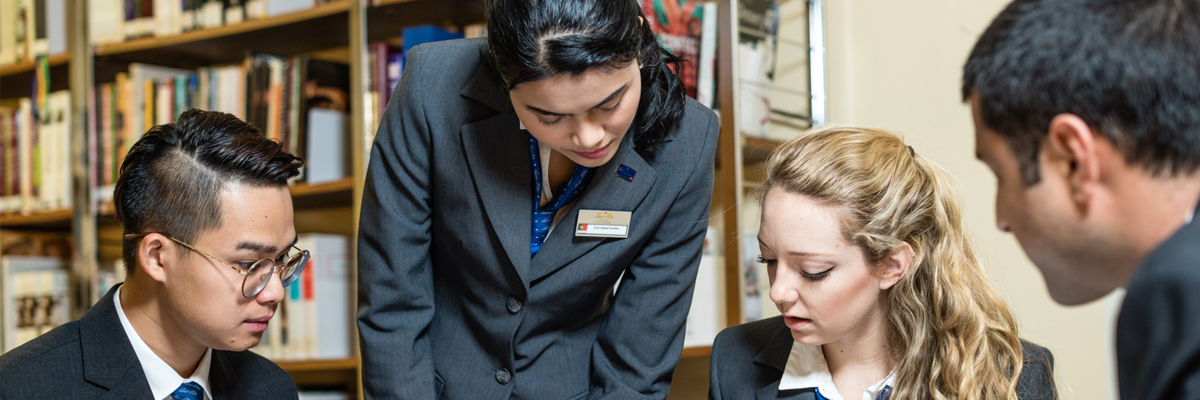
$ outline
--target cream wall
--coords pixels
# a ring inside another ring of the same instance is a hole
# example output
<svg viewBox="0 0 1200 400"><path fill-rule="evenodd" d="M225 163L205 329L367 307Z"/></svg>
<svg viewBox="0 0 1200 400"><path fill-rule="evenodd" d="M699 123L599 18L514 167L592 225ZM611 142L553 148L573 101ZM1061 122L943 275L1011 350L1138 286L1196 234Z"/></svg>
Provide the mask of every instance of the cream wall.
<svg viewBox="0 0 1200 400"><path fill-rule="evenodd" d="M882 127L902 133L917 152L935 160L959 178L969 224L983 248L991 275L1020 319L1021 337L1050 348L1054 355L1061 399L1109 399L1109 334L1104 301L1070 309L1055 304L1049 297L1039 274L1010 235L999 232L994 226L994 179L986 168L974 159L972 125L968 108L959 100L960 71L974 41L1007 1L992 0L827 0L826 30L827 34L829 121Z"/></svg>

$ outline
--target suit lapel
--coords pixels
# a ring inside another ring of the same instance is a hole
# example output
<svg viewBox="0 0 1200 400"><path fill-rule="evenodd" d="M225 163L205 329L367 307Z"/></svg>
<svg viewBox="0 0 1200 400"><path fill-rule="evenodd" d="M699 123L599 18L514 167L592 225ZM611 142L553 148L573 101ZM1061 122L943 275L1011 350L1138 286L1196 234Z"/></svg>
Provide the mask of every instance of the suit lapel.
<svg viewBox="0 0 1200 400"><path fill-rule="evenodd" d="M632 132L627 132L613 159L599 168L588 187L550 234L542 248L532 262L532 274L531 281L537 281L542 277L564 267L603 242L609 240L625 240L581 237L574 236L574 227L580 209L612 211L633 211L653 187L657 177L656 171L633 149ZM617 168L623 164L637 171L632 181L619 177L616 172ZM649 228L644 225L638 225L639 217L647 217L634 214L631 220L631 237L635 228Z"/></svg>
<svg viewBox="0 0 1200 400"><path fill-rule="evenodd" d="M780 377L784 371L794 342L789 329L786 325L780 324L767 343L754 359L754 363L764 368L769 368L777 371ZM756 393L756 400L779 399L816 400L815 394L810 390L795 390L779 391L779 379L759 389Z"/></svg>
<svg viewBox="0 0 1200 400"><path fill-rule="evenodd" d="M510 261L524 282L528 282L530 259L530 235L532 224L532 166L528 133L521 131L517 117L510 109L512 104L505 99L498 79L485 63L481 63L472 78L460 95L480 102L500 112L495 116L463 126L461 131L464 150L475 188L481 199L486 216Z"/></svg>
<svg viewBox="0 0 1200 400"><path fill-rule="evenodd" d="M231 373L232 369L227 359L224 351L213 350L211 354L212 358L210 365L209 376L209 387L212 392L210 394L212 399L224 399L241 398L238 388L232 386L238 382Z"/></svg>
<svg viewBox="0 0 1200 400"><path fill-rule="evenodd" d="M148 382L118 316L113 298L120 284L113 288L90 310L79 321L84 380L109 390L103 399L132 399L153 397Z"/></svg>

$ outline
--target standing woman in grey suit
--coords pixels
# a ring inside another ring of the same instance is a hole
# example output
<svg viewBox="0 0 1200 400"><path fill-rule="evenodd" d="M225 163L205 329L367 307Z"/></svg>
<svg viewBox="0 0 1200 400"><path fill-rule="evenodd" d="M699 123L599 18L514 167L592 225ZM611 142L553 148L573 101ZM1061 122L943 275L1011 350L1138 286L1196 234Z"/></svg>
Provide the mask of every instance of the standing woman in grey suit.
<svg viewBox="0 0 1200 400"><path fill-rule="evenodd" d="M369 398L438 399L664 399L682 348L683 332L708 217L718 125L712 111L687 98L669 65L678 61L660 46L635 0L491 0L487 17L488 38L441 42L415 47L409 54L402 78L384 115L372 149L362 208L358 248L360 329L365 394Z"/></svg>
<svg viewBox="0 0 1200 400"><path fill-rule="evenodd" d="M880 400L941 399L984 400L1055 400L1051 355L1046 349L1018 340L1016 319L984 271L962 217L962 211L949 174L889 132L867 128L825 126L785 143L768 159L759 244L771 284L770 297L783 315L726 329L715 340L711 360L710 399Z"/></svg>

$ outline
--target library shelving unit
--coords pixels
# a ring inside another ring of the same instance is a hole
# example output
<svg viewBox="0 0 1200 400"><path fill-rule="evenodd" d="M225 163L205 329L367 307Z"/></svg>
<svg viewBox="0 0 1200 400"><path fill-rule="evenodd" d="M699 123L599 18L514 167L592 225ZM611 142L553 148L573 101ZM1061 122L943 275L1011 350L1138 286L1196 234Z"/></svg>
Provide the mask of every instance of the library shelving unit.
<svg viewBox="0 0 1200 400"><path fill-rule="evenodd" d="M88 0L68 1L68 53L48 56L52 90L71 89L72 123L71 136L72 208L26 214L0 214L0 229L71 231L73 236L72 281L76 301L71 310L75 319L99 298L97 276L102 261L119 258L121 241L111 202L98 202L88 176L87 153L88 95L97 82L108 82L134 62L189 69L240 62L250 50L282 56L306 54L344 62L350 66L349 116L350 178L318 185L297 184L292 187L297 232L334 232L355 239L366 168L365 158L375 131L366 108L370 90L368 43L397 40L403 27L420 24L460 27L484 21L484 2L477 0L335 0L304 11L170 36L137 39L115 44L92 46L87 35ZM744 246L741 227L757 223L746 198L759 174L756 168L783 139L740 131L739 89L742 85L737 47L744 29L739 29L737 14L741 0L714 0L718 5L718 97L721 124L713 202L713 224L719 227L724 263L720 268L723 302L720 321L725 327L742 323L744 255L757 251ZM808 51L788 51L806 55L804 89L808 115L804 124L818 125L824 122L824 51L822 19L823 0L777 0L781 6L802 5L805 35L802 41ZM361 399L361 367L358 344L354 339L351 359L279 361L301 387L339 388ZM0 66L0 102L26 95L37 64L27 62ZM686 347L683 360L707 365L711 347ZM356 298L356 266L350 262L351 299ZM708 377L691 375L676 382L689 386ZM357 337L352 310L347 311L353 337Z"/></svg>
<svg viewBox="0 0 1200 400"><path fill-rule="evenodd" d="M765 176L761 165L776 147L808 128L825 123L826 100L824 70L824 0L718 0L718 92L721 135L719 140L713 206L713 220L723 239L724 266L722 274L724 326L734 326L755 317L743 314L743 302L762 300L745 298L745 273L755 274L744 265L748 255L757 254L757 249L748 247L742 237L748 227L757 226L758 200L752 196ZM748 36L772 35L774 82L755 81L743 68L764 68L754 61L740 59L739 48ZM769 112L769 122L764 129L768 133L746 131L742 121L746 118L744 97L757 94L748 88L771 88L770 103L777 109ZM774 5L779 20L774 32L766 33L748 27L737 13L755 9L753 3ZM760 286L766 288L764 277ZM760 296L767 296L766 290Z"/></svg>

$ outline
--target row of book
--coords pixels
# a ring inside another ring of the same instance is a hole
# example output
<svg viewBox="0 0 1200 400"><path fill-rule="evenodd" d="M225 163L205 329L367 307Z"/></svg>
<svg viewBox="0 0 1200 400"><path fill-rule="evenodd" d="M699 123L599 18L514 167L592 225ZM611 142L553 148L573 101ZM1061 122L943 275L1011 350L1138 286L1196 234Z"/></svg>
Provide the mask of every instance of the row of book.
<svg viewBox="0 0 1200 400"><path fill-rule="evenodd" d="M68 262L71 250L71 238L69 234L60 232L32 232L0 230L0 288L0 353L10 350L68 321L70 317L70 300Z"/></svg>
<svg viewBox="0 0 1200 400"><path fill-rule="evenodd" d="M150 127L173 122L184 111L194 108L231 113L259 128L267 137L280 143L290 152L307 160L304 175L295 180L314 184L338 180L348 176L348 155L346 117L349 83L349 68L343 64L304 57L283 58L264 54L247 55L242 64L185 70L138 63L131 64L127 72L117 74L114 81L97 85L90 101L89 143L95 144L88 150L92 156L91 172L101 200L107 200L124 157L132 146Z"/></svg>
<svg viewBox="0 0 1200 400"><path fill-rule="evenodd" d="M369 121L368 130L365 134L366 143L371 143L385 109L403 73L404 64L409 50L418 45L431 42L464 38L480 37L486 35L486 29L481 23L464 27L463 32L452 31L435 25L421 25L403 28L398 41L389 42L385 41L372 43L368 46L369 58L369 91L365 95L364 101L366 112L370 114L365 117L365 121Z"/></svg>
<svg viewBox="0 0 1200 400"><path fill-rule="evenodd" d="M67 29L66 12L67 0L5 0L0 3L0 65L4 65L33 60L37 55L60 54L67 52Z"/></svg>
<svg viewBox="0 0 1200 400"><path fill-rule="evenodd" d="M15 213L26 214L39 211L69 208L72 200L71 152L70 133L71 128L70 91L60 91L33 98L20 98L16 108L0 107L0 185L0 214Z"/></svg>
<svg viewBox="0 0 1200 400"><path fill-rule="evenodd" d="M298 280L285 289L285 295L260 342L253 350L265 357L277 360L298 360L343 359L351 357L352 342L351 331L352 317L349 272L349 238L343 235L323 234L300 234L296 247L309 250L312 256Z"/></svg>
<svg viewBox="0 0 1200 400"><path fill-rule="evenodd" d="M266 18L309 9L330 0L88 0L90 36L93 44L111 44L148 36L170 36L197 29L205 29L237 24L249 20ZM64 1L60 0L35 0L40 1Z"/></svg>

